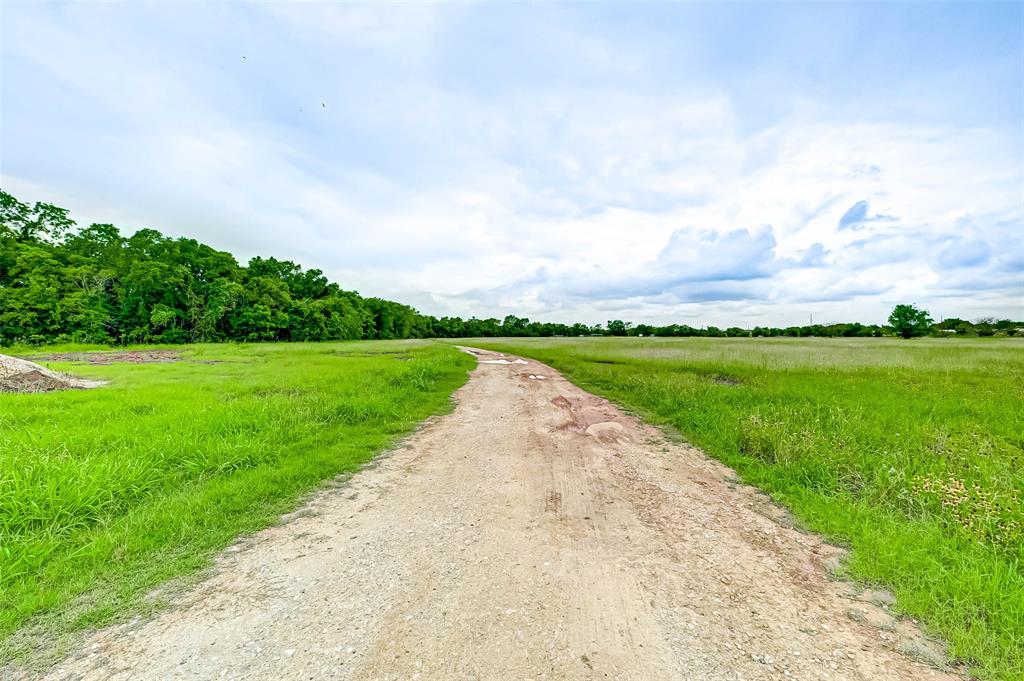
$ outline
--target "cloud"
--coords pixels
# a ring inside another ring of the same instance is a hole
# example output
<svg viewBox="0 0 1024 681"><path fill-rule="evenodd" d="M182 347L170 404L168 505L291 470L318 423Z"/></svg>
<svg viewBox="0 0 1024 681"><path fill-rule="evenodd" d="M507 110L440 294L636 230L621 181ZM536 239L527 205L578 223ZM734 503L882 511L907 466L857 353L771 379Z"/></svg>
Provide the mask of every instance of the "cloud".
<svg viewBox="0 0 1024 681"><path fill-rule="evenodd" d="M846 211L840 219L838 225L839 229L851 228L855 228L867 220L867 214L869 206L868 201L859 201Z"/></svg>
<svg viewBox="0 0 1024 681"><path fill-rule="evenodd" d="M991 249L986 242L976 239L966 240L962 239L950 240L941 250L936 260L937 265L942 268L957 268L974 267L986 264L991 258Z"/></svg>
<svg viewBox="0 0 1024 681"><path fill-rule="evenodd" d="M489 289L476 289L461 293L481 301L509 295L515 291L535 289L537 302L556 304L570 302L591 301L603 308L611 305L617 309L626 300L631 304L672 305L683 303L764 299L769 288L763 283L783 268L807 266L802 258L796 262L775 256L776 241L771 226L763 226L755 230L741 229L719 232L704 229L684 228L673 230L664 246L654 258L625 272L616 272L605 268L573 269L554 274L544 268L511 284ZM813 261L822 255L819 243L808 254Z"/></svg>
<svg viewBox="0 0 1024 681"><path fill-rule="evenodd" d="M838 221L838 227L840 230L849 229L857 230L872 222L894 222L899 219L893 216L879 214L873 215L869 215L869 201L862 200L857 202L846 211Z"/></svg>
<svg viewBox="0 0 1024 681"><path fill-rule="evenodd" d="M556 295L593 300L652 299L662 302L734 300L757 295L757 287L749 282L771 276L777 266L774 250L776 243L770 226L752 232L744 228L721 233L708 230L685 228L674 230L667 243L654 260L625 275L617 275L604 271L573 274L556 281L549 281L546 296Z"/></svg>
<svg viewBox="0 0 1024 681"><path fill-rule="evenodd" d="M798 268L821 267L826 265L826 258L830 253L821 242L813 244L808 248L803 251L796 254L796 257L785 260L790 266Z"/></svg>
<svg viewBox="0 0 1024 681"><path fill-rule="evenodd" d="M692 281L720 281L724 280L743 281L770 276L776 264L774 253L776 242L772 228L766 226L752 233L747 228L720 233L709 230L681 229L673 232L668 243L659 255L655 267L681 282Z"/></svg>
<svg viewBox="0 0 1024 681"><path fill-rule="evenodd" d="M809 303L837 319L883 320L894 301L941 302L970 290L982 310L961 296L946 315L1015 314L1024 295L1024 223L1023 96L1013 72L999 69L1002 42L981 38L934 53L934 42L914 33L916 25L900 7L886 7L882 31L900 36L907 59L892 65L881 52L867 53L818 8L758 19L759 32L748 21L730 22L757 51L723 50L719 25L692 6L629 12L610 6L424 6L405 13L387 5L104 5L26 4L6 6L3 27L2 184L25 199L54 201L89 219L194 236L241 257L268 253L320 268L347 287L411 302L431 313L601 321L609 308L644 321L697 320L728 326L752 317L775 323L804 321ZM875 82L876 105L864 112L853 84ZM859 56L839 60L819 42L844 44ZM834 56L810 69L805 55L811 52ZM970 8L947 8L949 25ZM1009 23L995 22L989 29L1003 36Z"/></svg>

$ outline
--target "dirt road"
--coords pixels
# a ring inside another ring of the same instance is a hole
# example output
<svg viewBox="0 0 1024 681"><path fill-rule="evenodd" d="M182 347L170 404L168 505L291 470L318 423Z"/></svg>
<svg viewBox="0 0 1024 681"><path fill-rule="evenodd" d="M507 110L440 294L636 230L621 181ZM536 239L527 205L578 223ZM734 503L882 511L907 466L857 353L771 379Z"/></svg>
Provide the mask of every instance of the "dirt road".
<svg viewBox="0 0 1024 681"><path fill-rule="evenodd" d="M885 602L885 593L859 594L847 584L828 580L826 566L837 552L816 538L788 528L779 511L751 489L730 484L730 472L687 446L676 444L538 364L480 352L481 363L458 394L456 411L429 424L398 449L338 488L322 494L285 523L241 542L220 557L215 573L170 610L148 622L118 627L94 634L79 653L50 672L51 679L789 679L953 679L896 651L924 658L936 653L911 627L866 601Z"/></svg>

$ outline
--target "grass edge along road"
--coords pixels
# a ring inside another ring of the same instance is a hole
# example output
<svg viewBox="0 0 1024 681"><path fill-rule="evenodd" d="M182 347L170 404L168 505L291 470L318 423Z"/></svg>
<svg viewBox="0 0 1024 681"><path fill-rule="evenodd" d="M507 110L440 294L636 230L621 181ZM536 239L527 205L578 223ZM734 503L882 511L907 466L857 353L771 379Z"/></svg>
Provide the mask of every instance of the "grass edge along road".
<svg viewBox="0 0 1024 681"><path fill-rule="evenodd" d="M450 346L424 341L373 341L341 343L179 346L181 362L99 365L47 361L51 368L111 382L104 388L33 394L0 394L0 670L5 661L39 667L67 652L77 633L164 606L158 586L195 579L218 552L241 535L269 526L307 494L340 474L351 472L413 430L424 418L451 410L451 394L466 381L475 360ZM36 349L27 354L45 354L54 348Z"/></svg>
<svg viewBox="0 0 1024 681"><path fill-rule="evenodd" d="M460 339L461 344L530 357L548 364L581 387L611 399L655 424L669 426L791 510L801 525L853 550L840 574L853 580L890 587L897 597L896 611L921 620L928 631L948 641L952 658L967 663L977 677L1009 681L1024 678L1024 511L1021 492L1024 488L1024 435L1018 410L1024 401L1024 343L1013 340L923 340L910 342L887 339L680 339L604 338L524 339Z"/></svg>

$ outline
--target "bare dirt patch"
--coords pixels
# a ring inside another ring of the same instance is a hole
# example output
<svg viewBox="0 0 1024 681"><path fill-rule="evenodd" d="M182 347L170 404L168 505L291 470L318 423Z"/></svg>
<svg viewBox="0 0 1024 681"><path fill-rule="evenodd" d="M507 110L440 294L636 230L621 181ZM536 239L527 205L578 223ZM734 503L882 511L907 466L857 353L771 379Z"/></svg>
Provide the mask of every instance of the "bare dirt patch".
<svg viewBox="0 0 1024 681"><path fill-rule="evenodd" d="M36 361L87 362L93 364L108 365L116 362L139 363L164 363L181 361L181 352L174 350L132 350L130 351L106 351L55 353L32 356L27 358Z"/></svg>
<svg viewBox="0 0 1024 681"><path fill-rule="evenodd" d="M97 387L104 384L100 381L91 381L52 371L42 366L27 360L4 355L0 355L0 392L36 393L70 389L84 389Z"/></svg>
<svg viewBox="0 0 1024 681"><path fill-rule="evenodd" d="M608 679L886 681L923 678L948 681L957 677L942 669L943 652L909 623L890 616L888 600L832 579L828 569L838 552L819 538L777 523L765 509L765 495L738 484L730 470L574 386L550 368L531 361L523 364L481 363L457 395L457 409L429 425L340 488L328 490L282 524L242 540L222 554L212 576L157 618L94 633L76 653L43 679L445 679ZM540 370L549 380L530 380ZM484 359L503 358L476 351Z"/></svg>

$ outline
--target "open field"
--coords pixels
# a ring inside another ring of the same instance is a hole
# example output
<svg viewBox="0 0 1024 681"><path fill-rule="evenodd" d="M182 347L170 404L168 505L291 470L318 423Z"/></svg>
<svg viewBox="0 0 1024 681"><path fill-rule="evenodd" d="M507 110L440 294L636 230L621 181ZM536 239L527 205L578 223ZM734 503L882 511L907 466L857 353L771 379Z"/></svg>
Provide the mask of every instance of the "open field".
<svg viewBox="0 0 1024 681"><path fill-rule="evenodd" d="M0 660L59 653L61 636L159 605L160 598L142 596L173 578L186 579L238 536L270 525L303 495L336 475L353 471L428 416L448 410L450 393L463 383L473 360L449 346L415 341L263 345L201 345L132 355L129 360L100 363L66 353L48 366L84 377L109 381L105 388L32 394L0 394ZM33 350L22 354L49 354L55 349ZM57 348L65 353L82 348Z"/></svg>
<svg viewBox="0 0 1024 681"><path fill-rule="evenodd" d="M691 449L659 440L659 435L541 366L486 358L460 393L457 410L421 432L379 470L364 472L350 487L328 490L282 526L257 533L213 562L217 550L270 525L326 480L354 470L430 415L445 411L475 360L450 346L420 340L346 343L138 347L116 355L84 353L88 346L17 350L59 370L111 383L99 389L0 395L0 667L37 670L64 657L48 679L92 673L127 678L301 678L324 673L350 679L421 673L428 679L558 669L565 678L692 678L697 671L707 677L912 678L943 657L909 622L893 622L881 593L827 581L835 550L785 525L786 520ZM793 511L797 523L853 550L838 574L895 591L894 611L916 618L980 678L1007 681L1024 673L1024 510L1020 405L1024 396L1024 340L508 338L464 342L545 361L577 384L679 433ZM102 628L134 614L146 614L141 623ZM94 629L84 649L77 634Z"/></svg>
<svg viewBox="0 0 1024 681"><path fill-rule="evenodd" d="M970 664L982 679L1024 679L1024 456L1024 418L1024 342L1016 340L843 340L741 339L582 338L578 339L471 339L464 343L535 358L554 366L578 385L610 398L657 424L668 425L793 511L799 523L853 549L842 571L855 579L892 586L899 611L922 620L928 630L949 640L951 655Z"/></svg>

